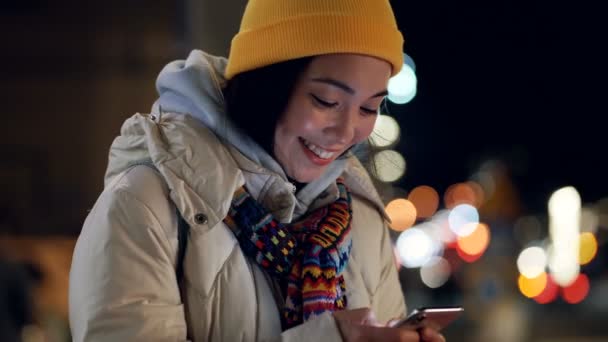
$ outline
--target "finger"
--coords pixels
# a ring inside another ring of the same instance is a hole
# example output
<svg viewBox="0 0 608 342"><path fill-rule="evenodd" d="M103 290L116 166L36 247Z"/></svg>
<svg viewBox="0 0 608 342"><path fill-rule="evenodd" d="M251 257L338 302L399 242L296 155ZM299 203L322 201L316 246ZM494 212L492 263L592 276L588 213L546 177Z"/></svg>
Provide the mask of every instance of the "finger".
<svg viewBox="0 0 608 342"><path fill-rule="evenodd" d="M357 318L356 323L362 324L365 325L372 325L369 323L377 321L375 320L375 316L374 314L370 308L362 308L358 309L355 309L354 312L356 315L355 317Z"/></svg>
<svg viewBox="0 0 608 342"><path fill-rule="evenodd" d="M369 310L369 311L362 324L372 326L379 327L383 326L377 319L373 311Z"/></svg>
<svg viewBox="0 0 608 342"><path fill-rule="evenodd" d="M427 327L420 330L420 336L422 341L429 342L444 342L446 341L444 336L437 331L433 329Z"/></svg>
<svg viewBox="0 0 608 342"><path fill-rule="evenodd" d="M393 327L400 322L400 319L396 318L389 320L386 324L387 327Z"/></svg>
<svg viewBox="0 0 608 342"><path fill-rule="evenodd" d="M420 337L419 333L413 330L402 329L398 328L379 327L367 326L361 326L361 336L363 341L367 341L408 342L416 342L420 341Z"/></svg>
<svg viewBox="0 0 608 342"><path fill-rule="evenodd" d="M371 314L371 310L368 308L358 308L360 309L344 310L334 312L334 316L342 321L348 322L352 324L364 324L365 321L368 320Z"/></svg>

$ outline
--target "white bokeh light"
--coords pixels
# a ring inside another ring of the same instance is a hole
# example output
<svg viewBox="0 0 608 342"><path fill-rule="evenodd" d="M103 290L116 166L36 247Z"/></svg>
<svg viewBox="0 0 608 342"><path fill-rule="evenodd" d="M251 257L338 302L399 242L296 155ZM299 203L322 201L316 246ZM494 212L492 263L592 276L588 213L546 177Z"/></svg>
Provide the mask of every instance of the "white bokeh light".
<svg viewBox="0 0 608 342"><path fill-rule="evenodd" d="M401 71L395 76L390 79L388 85L388 99L395 104L404 104L409 102L417 95L417 78L415 73L408 65L404 65Z"/></svg>
<svg viewBox="0 0 608 342"><path fill-rule="evenodd" d="M422 230L417 228L410 228L400 234L397 240L396 244L402 264L408 268L413 268L420 267L427 263L433 256L434 248L432 238Z"/></svg>
<svg viewBox="0 0 608 342"><path fill-rule="evenodd" d="M564 187L554 192L551 196L548 203L549 219L549 228L552 246L552 251L549 255L549 268L556 283L564 287L570 285L577 277L580 272L579 258L580 238L581 199L577 190L573 187Z"/></svg>
<svg viewBox="0 0 608 342"><path fill-rule="evenodd" d="M404 55L404 64L400 72L389 80L388 87L388 99L395 104L404 104L412 100L416 96L417 90L417 77L415 71L415 65L413 59L405 53Z"/></svg>
<svg viewBox="0 0 608 342"><path fill-rule="evenodd" d="M376 177L380 180L384 182L392 182L396 181L403 176L405 172L406 164L404 157L398 152L393 150L384 150L375 154L373 158L376 171Z"/></svg>
<svg viewBox="0 0 608 342"><path fill-rule="evenodd" d="M398 141L400 134L400 129L399 125L396 120L392 117L387 115L379 115L377 119L372 133L370 137L371 144L377 147L387 147L392 145Z"/></svg>
<svg viewBox="0 0 608 342"><path fill-rule="evenodd" d="M421 267L420 272L421 279L424 284L430 288L436 288L440 287L446 283L449 278L451 273L451 269L448 261L441 257L432 257L425 265Z"/></svg>
<svg viewBox="0 0 608 342"><path fill-rule="evenodd" d="M448 219L450 214L451 210L447 209L442 209L433 216L429 222L434 224L432 229L437 231L437 235L442 242L448 244L456 241L457 236L450 228Z"/></svg>
<svg viewBox="0 0 608 342"><path fill-rule="evenodd" d="M545 251L540 247L535 246L533 247L529 247L523 250L520 254L517 260L517 266L520 273L524 276L531 279L535 278L545 271L547 264L547 255Z"/></svg>
<svg viewBox="0 0 608 342"><path fill-rule="evenodd" d="M471 234L476 228L479 223L479 214L477 210L474 206L467 204L458 205L452 209L449 215L448 220L450 228L455 234L461 237L465 237Z"/></svg>
<svg viewBox="0 0 608 342"><path fill-rule="evenodd" d="M428 221L421 223L414 227L422 230L431 238L432 246L432 255L435 257L443 256L444 250L444 234L444 230L441 226L436 223L432 221Z"/></svg>

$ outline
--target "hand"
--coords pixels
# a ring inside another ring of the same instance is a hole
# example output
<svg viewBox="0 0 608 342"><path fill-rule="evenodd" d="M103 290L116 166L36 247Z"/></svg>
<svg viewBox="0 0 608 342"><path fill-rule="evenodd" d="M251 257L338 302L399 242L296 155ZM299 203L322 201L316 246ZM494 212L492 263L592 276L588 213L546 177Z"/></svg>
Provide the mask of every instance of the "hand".
<svg viewBox="0 0 608 342"><path fill-rule="evenodd" d="M444 336L437 331L431 328L427 327L426 328L422 328L417 330L417 333L418 331L420 337L420 341L425 342L446 342L446 340ZM399 319L393 319L388 322L386 326L391 327L392 327L401 320Z"/></svg>
<svg viewBox="0 0 608 342"><path fill-rule="evenodd" d="M437 331L433 329L427 327L419 330L420 336L421 341L426 342L446 342L446 340L444 336Z"/></svg>
<svg viewBox="0 0 608 342"><path fill-rule="evenodd" d="M431 329L426 329L419 331L412 330L404 328L398 328L390 327L377 321L372 311L366 307L361 309L347 310L334 312L334 317L341 333L343 340L347 342L364 341L381 341L416 342L420 341L429 342L445 342L444 336Z"/></svg>

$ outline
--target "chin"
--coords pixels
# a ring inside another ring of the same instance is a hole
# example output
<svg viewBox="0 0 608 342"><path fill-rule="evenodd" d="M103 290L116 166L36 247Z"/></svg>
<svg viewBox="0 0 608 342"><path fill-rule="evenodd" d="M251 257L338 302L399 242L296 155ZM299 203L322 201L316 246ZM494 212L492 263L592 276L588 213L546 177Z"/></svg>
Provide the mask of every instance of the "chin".
<svg viewBox="0 0 608 342"><path fill-rule="evenodd" d="M310 183L320 178L325 170L324 168L322 171L307 172L303 173L295 174L292 176L289 177L300 183Z"/></svg>

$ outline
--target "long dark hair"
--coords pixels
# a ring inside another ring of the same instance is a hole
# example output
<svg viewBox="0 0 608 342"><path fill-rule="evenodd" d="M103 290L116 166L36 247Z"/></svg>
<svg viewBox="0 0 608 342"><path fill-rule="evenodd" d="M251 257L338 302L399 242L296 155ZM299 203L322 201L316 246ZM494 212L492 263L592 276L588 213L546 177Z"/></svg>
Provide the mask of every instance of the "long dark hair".
<svg viewBox="0 0 608 342"><path fill-rule="evenodd" d="M228 81L223 90L228 117L242 132L249 136L271 155L273 155L273 143L275 128L285 110L298 78L308 67L314 57L307 57L279 63L256 69L238 74Z"/></svg>

